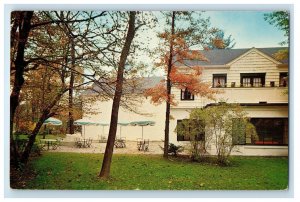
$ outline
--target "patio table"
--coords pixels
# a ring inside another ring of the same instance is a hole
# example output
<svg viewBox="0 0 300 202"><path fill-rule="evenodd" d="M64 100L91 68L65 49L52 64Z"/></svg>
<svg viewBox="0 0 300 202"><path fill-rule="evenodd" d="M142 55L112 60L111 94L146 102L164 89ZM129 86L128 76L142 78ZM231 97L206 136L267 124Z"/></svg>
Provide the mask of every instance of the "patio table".
<svg viewBox="0 0 300 202"><path fill-rule="evenodd" d="M82 148L80 147L86 148L87 147L91 147L92 141L92 139L80 139L76 140L76 146Z"/></svg>
<svg viewBox="0 0 300 202"><path fill-rule="evenodd" d="M114 144L116 148L125 148L126 146L126 144L125 139L116 139Z"/></svg>
<svg viewBox="0 0 300 202"><path fill-rule="evenodd" d="M50 149L50 145L54 145L52 144L57 142L57 140L55 139L42 139L39 141L44 142L45 142L47 146L48 151ZM52 147L52 149L56 149L56 147Z"/></svg>
<svg viewBox="0 0 300 202"><path fill-rule="evenodd" d="M149 140L138 139L137 144L138 150L141 151L148 151L149 147Z"/></svg>

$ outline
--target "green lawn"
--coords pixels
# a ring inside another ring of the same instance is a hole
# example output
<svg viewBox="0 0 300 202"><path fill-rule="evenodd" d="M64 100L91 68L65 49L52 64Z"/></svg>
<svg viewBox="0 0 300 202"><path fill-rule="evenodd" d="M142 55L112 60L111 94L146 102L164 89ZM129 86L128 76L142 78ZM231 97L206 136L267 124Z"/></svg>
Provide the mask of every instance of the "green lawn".
<svg viewBox="0 0 300 202"><path fill-rule="evenodd" d="M111 190L132 190L136 189L145 190L275 190L286 189L288 185L288 158L282 157L234 157L232 160L232 165L228 167L220 167L216 165L204 163L195 163L184 161L172 160L165 160L159 155L114 155L111 170L111 179L106 181L100 180L97 176L102 162L103 154L97 154L57 153L44 153L42 156L35 159L31 162L30 166L35 170L36 176L32 179L25 183L25 189L64 189Z"/></svg>

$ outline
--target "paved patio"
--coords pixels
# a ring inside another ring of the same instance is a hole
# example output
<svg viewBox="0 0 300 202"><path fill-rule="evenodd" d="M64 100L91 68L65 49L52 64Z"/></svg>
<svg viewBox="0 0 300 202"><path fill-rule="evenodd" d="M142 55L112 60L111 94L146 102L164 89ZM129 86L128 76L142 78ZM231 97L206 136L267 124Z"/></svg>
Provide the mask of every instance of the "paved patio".
<svg viewBox="0 0 300 202"><path fill-rule="evenodd" d="M163 154L163 150L160 148L164 146L162 141L150 141L149 144L149 150L147 151L139 151L137 145L137 141L126 141L126 147L124 148L115 148L114 146L114 153L123 154ZM90 148L79 148L75 146L75 142L71 142L63 141L61 146L55 150L49 150L49 152L67 152L88 153L105 153L106 143L101 143L94 141L93 142Z"/></svg>

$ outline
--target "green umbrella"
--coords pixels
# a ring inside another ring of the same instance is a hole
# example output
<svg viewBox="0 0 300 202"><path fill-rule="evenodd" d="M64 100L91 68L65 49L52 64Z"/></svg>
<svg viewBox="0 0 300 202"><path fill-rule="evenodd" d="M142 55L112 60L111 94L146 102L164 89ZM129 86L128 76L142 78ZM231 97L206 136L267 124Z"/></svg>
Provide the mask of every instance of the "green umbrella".
<svg viewBox="0 0 300 202"><path fill-rule="evenodd" d="M121 130L122 126L127 126L131 123L125 122L118 122L118 125L120 125L120 140L121 138Z"/></svg>
<svg viewBox="0 0 300 202"><path fill-rule="evenodd" d="M43 124L46 125L62 125L62 121L58 119L51 117L47 119L46 119ZM49 135L49 128L45 126L48 131L47 131Z"/></svg>
<svg viewBox="0 0 300 202"><path fill-rule="evenodd" d="M58 119L51 117L47 119L44 121L44 124L55 125L62 125L62 121Z"/></svg>
<svg viewBox="0 0 300 202"><path fill-rule="evenodd" d="M153 121L134 121L136 122L131 122L130 125L135 126L141 126L142 128L142 140L143 138L143 127L146 126L154 126L155 122Z"/></svg>
<svg viewBox="0 0 300 202"><path fill-rule="evenodd" d="M74 121L74 125L98 125L100 124L89 119L83 119L85 118Z"/></svg>
<svg viewBox="0 0 300 202"><path fill-rule="evenodd" d="M79 125L83 126L83 136L85 139L85 126L88 125L98 125L100 124L89 119L83 119L85 118L74 121L74 125Z"/></svg>
<svg viewBox="0 0 300 202"><path fill-rule="evenodd" d="M110 125L107 123L100 123L102 122L96 124L102 126L102 135L104 138L104 127ZM99 135L98 133L98 138L100 141Z"/></svg>

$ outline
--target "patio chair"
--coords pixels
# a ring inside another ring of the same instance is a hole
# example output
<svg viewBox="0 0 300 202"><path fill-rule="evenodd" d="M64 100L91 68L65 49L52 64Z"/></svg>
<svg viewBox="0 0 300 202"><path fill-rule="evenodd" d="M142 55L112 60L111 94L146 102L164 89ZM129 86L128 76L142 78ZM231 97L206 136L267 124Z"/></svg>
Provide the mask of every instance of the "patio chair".
<svg viewBox="0 0 300 202"><path fill-rule="evenodd" d="M126 139L127 138L123 137L120 139L120 143L122 148L126 148Z"/></svg>
<svg viewBox="0 0 300 202"><path fill-rule="evenodd" d="M79 138L74 138L74 145L77 146L77 142L79 141Z"/></svg>
<svg viewBox="0 0 300 202"><path fill-rule="evenodd" d="M44 142L40 140L38 144L39 149L42 150L47 150L45 149L46 145L45 142Z"/></svg>
<svg viewBox="0 0 300 202"><path fill-rule="evenodd" d="M145 140L144 141L144 149L143 147L144 151L149 151L149 139Z"/></svg>
<svg viewBox="0 0 300 202"><path fill-rule="evenodd" d="M77 142L77 147L79 148L84 147L84 145L82 141L80 140L78 141Z"/></svg>
<svg viewBox="0 0 300 202"><path fill-rule="evenodd" d="M89 138L86 143L87 148L88 147L92 147L91 146L93 140L90 138Z"/></svg>
<svg viewBox="0 0 300 202"><path fill-rule="evenodd" d="M62 138L57 138L57 140L59 144L59 146L61 146L64 139Z"/></svg>
<svg viewBox="0 0 300 202"><path fill-rule="evenodd" d="M56 150L58 147L58 142L56 141L57 142L52 142L51 145L52 150Z"/></svg>
<svg viewBox="0 0 300 202"><path fill-rule="evenodd" d="M81 142L79 138L75 138L75 142L73 143L75 143L75 147L81 148L83 145L82 140Z"/></svg>
<svg viewBox="0 0 300 202"><path fill-rule="evenodd" d="M119 140L117 138L114 143L114 146L117 148L121 148L121 144Z"/></svg>
<svg viewBox="0 0 300 202"><path fill-rule="evenodd" d="M143 140L140 138L138 138L137 141L137 147L139 151L143 150Z"/></svg>
<svg viewBox="0 0 300 202"><path fill-rule="evenodd" d="M57 141L52 143L52 149L55 150L59 148L60 148L62 140L64 140L62 138L58 138L56 139Z"/></svg>

